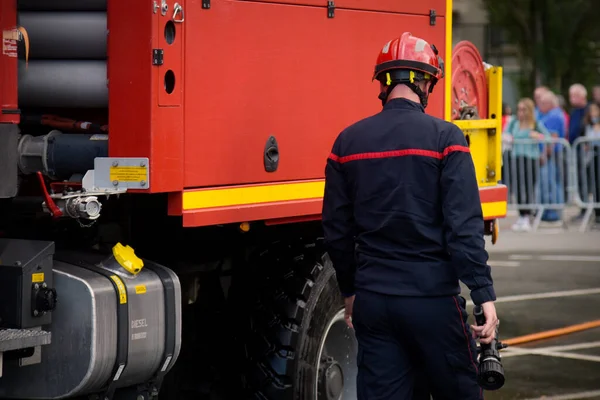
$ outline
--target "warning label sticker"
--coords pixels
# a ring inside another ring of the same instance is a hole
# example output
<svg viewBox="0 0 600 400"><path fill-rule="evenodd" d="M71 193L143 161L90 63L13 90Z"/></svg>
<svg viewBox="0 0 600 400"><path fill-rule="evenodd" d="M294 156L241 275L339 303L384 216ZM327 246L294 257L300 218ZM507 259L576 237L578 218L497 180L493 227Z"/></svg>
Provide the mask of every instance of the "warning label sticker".
<svg viewBox="0 0 600 400"><path fill-rule="evenodd" d="M89 139L89 140L100 141L107 141L108 139L108 135L106 134L93 134Z"/></svg>
<svg viewBox="0 0 600 400"><path fill-rule="evenodd" d="M147 289L145 285L137 285L136 287L135 285L135 290L136 294L143 294L147 292Z"/></svg>
<svg viewBox="0 0 600 400"><path fill-rule="evenodd" d="M110 277L115 283L117 287L119 296L119 300L120 304L126 304L127 302L127 291L123 282L120 278L115 275L111 275Z"/></svg>
<svg viewBox="0 0 600 400"><path fill-rule="evenodd" d="M147 167L133 166L119 166L115 167L110 167L110 181L131 182L139 182L147 180Z"/></svg>
<svg viewBox="0 0 600 400"><path fill-rule="evenodd" d="M18 53L17 52L17 43L19 39L19 34L18 30L15 29L11 30L4 30L2 33L2 54L7 56L16 58Z"/></svg>

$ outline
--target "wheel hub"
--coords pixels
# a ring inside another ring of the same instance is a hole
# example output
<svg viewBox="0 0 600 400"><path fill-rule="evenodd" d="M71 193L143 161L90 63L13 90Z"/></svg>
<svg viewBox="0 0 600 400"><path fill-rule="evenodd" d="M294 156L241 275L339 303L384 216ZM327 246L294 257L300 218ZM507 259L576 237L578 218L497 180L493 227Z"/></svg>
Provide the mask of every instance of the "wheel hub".
<svg viewBox="0 0 600 400"><path fill-rule="evenodd" d="M356 400L357 356L358 344L353 330L348 327L344 319L344 309L342 308L336 314L332 316L325 328L319 347L315 377L314 400Z"/></svg>
<svg viewBox="0 0 600 400"><path fill-rule="evenodd" d="M344 387L344 381L343 370L339 363L337 363L333 358L329 357L321 361L321 365L319 373L319 399L334 400L340 400Z"/></svg>

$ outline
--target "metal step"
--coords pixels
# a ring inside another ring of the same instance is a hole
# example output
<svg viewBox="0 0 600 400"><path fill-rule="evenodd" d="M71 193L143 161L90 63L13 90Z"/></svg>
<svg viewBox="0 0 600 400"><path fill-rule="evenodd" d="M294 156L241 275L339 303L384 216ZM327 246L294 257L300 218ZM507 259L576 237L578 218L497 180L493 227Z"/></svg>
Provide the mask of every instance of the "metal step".
<svg viewBox="0 0 600 400"><path fill-rule="evenodd" d="M47 345L51 343L51 333L38 329L0 329L0 378L2 377L3 361L3 353L8 351L19 350L33 347L38 349L30 359L24 359L20 360L20 365L27 365L32 363L36 363L41 361L39 353L39 346Z"/></svg>
<svg viewBox="0 0 600 400"><path fill-rule="evenodd" d="M49 344L51 343L51 333L46 331L25 329L22 330L18 329L0 329L0 353L13 350L17 350Z"/></svg>

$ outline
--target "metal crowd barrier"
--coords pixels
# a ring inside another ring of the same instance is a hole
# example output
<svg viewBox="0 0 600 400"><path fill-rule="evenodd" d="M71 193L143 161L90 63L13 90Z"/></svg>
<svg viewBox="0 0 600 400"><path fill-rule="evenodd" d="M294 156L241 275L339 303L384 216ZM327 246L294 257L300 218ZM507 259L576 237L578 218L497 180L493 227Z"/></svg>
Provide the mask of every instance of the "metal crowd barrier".
<svg viewBox="0 0 600 400"><path fill-rule="evenodd" d="M568 140L558 138L538 139L512 139L506 135L503 139L503 152L502 181L508 188L508 208L514 210L518 210L521 215L527 215L534 218L531 227L533 231L537 230L542 220L555 221L562 227L566 226L562 215L565 208L572 200L572 194L574 190L572 166L573 155Z"/></svg>
<svg viewBox="0 0 600 400"><path fill-rule="evenodd" d="M574 183L573 198L573 203L585 211L579 231L584 232L589 224L591 217L595 214L596 219L600 218L600 137L596 138L580 137L574 141L572 149L574 158L572 165L573 171L572 178Z"/></svg>

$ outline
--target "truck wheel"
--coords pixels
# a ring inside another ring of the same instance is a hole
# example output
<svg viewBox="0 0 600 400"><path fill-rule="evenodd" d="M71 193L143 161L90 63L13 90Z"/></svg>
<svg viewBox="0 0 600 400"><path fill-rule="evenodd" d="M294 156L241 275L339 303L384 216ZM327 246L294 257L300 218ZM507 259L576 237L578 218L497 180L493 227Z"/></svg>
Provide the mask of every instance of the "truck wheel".
<svg viewBox="0 0 600 400"><path fill-rule="evenodd" d="M319 244L310 245L277 243L260 255L253 269L258 280L254 298L249 309L246 348L249 364L245 378L246 384L254 398L266 400L356 400L356 367L357 344L353 330L347 327L344 318L343 299L339 292L333 267L327 255L323 255Z"/></svg>

